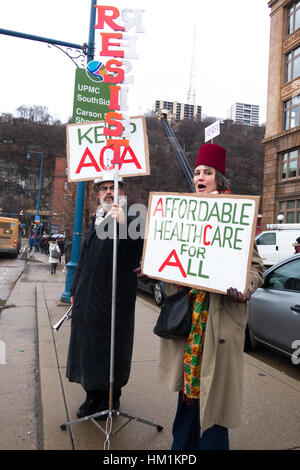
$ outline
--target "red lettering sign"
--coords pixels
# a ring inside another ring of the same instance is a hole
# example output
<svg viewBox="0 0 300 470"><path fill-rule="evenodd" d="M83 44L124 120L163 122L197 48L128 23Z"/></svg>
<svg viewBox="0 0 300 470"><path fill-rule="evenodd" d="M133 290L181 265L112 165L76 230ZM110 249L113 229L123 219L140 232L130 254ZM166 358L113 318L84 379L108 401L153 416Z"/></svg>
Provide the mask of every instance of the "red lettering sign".
<svg viewBox="0 0 300 470"><path fill-rule="evenodd" d="M204 228L204 233L203 242L205 246L207 246L211 244L211 242L210 241L206 241L206 237L207 231L208 228L212 229L212 226L210 225L206 225Z"/></svg>
<svg viewBox="0 0 300 470"><path fill-rule="evenodd" d="M162 213L162 217L164 217L164 213L163 206L162 198L160 198L157 204L153 213L153 217L156 213L156 212L160 212Z"/></svg>
<svg viewBox="0 0 300 470"><path fill-rule="evenodd" d="M79 174L82 168L89 167L93 166L97 172L100 172L101 171L93 155L89 149L88 147L87 147L84 152L79 163L77 170L76 169L76 174ZM90 162L86 163L86 158L88 157L90 158Z"/></svg>
<svg viewBox="0 0 300 470"><path fill-rule="evenodd" d="M119 11L116 7L112 6L106 6L94 5L97 10L98 15L97 16L98 21L96 25L95 23L94 29L104 29L104 25L105 23L111 28L114 30L118 31L125 31L125 27L121 26L114 22L114 19L116 19L120 16L120 12ZM108 12L112 12L112 14L107 14Z"/></svg>
<svg viewBox="0 0 300 470"><path fill-rule="evenodd" d="M102 37L102 49L100 53L100 56L123 57L124 57L124 51L122 50L110 50L109 47L111 46L120 47L120 43L112 43L111 44L110 39L122 39L122 33L100 33Z"/></svg>
<svg viewBox="0 0 300 470"><path fill-rule="evenodd" d="M162 272L165 267L168 266L178 267L180 270L183 277L186 278L187 276L186 272L185 272L177 254L175 250L175 249L171 251L171 252L166 259L159 269L159 272ZM171 258L174 257L175 261L171 261Z"/></svg>

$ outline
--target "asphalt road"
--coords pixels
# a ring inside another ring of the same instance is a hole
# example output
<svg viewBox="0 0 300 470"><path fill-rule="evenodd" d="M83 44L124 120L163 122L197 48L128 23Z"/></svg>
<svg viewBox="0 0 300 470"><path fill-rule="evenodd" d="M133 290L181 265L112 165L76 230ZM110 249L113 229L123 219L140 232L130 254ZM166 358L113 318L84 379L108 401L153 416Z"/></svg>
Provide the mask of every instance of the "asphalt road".
<svg viewBox="0 0 300 470"><path fill-rule="evenodd" d="M22 273L23 272L26 260L26 244L23 242L24 245L19 254L17 258L13 258L9 255L1 254L0 257L0 310L6 302L16 282Z"/></svg>

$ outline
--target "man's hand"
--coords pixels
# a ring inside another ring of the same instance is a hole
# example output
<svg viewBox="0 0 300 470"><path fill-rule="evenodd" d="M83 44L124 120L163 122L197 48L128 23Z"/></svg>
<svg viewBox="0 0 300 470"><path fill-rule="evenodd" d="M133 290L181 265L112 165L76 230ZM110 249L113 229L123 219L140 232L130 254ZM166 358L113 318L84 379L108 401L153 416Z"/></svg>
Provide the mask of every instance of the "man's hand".
<svg viewBox="0 0 300 470"><path fill-rule="evenodd" d="M235 302L242 303L246 303L246 301L249 301L251 296L251 292L248 288L248 290L245 297L240 291L237 290L237 289L230 287L232 288L227 289L227 294L229 299Z"/></svg>
<svg viewBox="0 0 300 470"><path fill-rule="evenodd" d="M111 210L108 212L111 214L112 218L116 219L119 224L123 225L125 222L125 215L123 209L116 203L115 202L112 206Z"/></svg>
<svg viewBox="0 0 300 470"><path fill-rule="evenodd" d="M141 270L141 267L139 267L135 269L134 272L135 273L137 274L137 278L142 281L142 282L146 284L149 283L150 280L147 275L143 274Z"/></svg>
<svg viewBox="0 0 300 470"><path fill-rule="evenodd" d="M70 299L72 306L74 303L74 297L72 296L71 295Z"/></svg>

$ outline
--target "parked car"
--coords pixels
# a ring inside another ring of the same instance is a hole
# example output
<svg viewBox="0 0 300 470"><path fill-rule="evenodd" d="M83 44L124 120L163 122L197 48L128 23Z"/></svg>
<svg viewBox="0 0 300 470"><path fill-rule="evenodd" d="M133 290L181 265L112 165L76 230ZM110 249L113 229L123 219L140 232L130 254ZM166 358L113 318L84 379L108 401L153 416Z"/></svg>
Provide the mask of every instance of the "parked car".
<svg viewBox="0 0 300 470"><path fill-rule="evenodd" d="M290 357L295 353L295 348L300 346L300 253L273 266L264 272L264 284L252 295L248 305L248 324L246 330L245 350L256 347L257 345L262 344L275 351Z"/></svg>
<svg viewBox="0 0 300 470"><path fill-rule="evenodd" d="M143 283L142 281L138 280L138 288L144 291L153 295L155 301L158 306L161 306L165 297L163 286L164 283L161 281L149 278L149 282L147 283Z"/></svg>

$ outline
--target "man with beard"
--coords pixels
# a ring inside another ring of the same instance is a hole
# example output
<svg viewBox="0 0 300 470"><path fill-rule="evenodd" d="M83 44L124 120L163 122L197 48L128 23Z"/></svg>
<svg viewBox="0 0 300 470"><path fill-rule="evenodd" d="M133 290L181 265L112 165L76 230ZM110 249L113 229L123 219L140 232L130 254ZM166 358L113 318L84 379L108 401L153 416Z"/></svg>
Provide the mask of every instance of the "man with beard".
<svg viewBox="0 0 300 470"><path fill-rule="evenodd" d="M80 258L70 290L73 307L72 316L71 333L68 354L66 375L70 382L80 383L86 392L86 399L77 412L77 417L80 418L109 409L110 350L111 336L112 284L113 260L113 240L112 233L113 219L117 220L118 237L117 244L117 278L116 301L115 342L114 367L113 402L113 410L119 409L121 388L127 384L130 372L134 331L134 316L137 286L137 277L134 271L139 265L142 251L142 239L131 240L128 235L124 238L124 228L129 225L132 218L126 217L121 206L125 195L122 178L119 178L118 203L114 203L114 182L111 173L103 173L102 180L95 180L95 190L100 192L101 211L98 210L89 230L81 250ZM107 415L103 414L97 419L105 419Z"/></svg>

